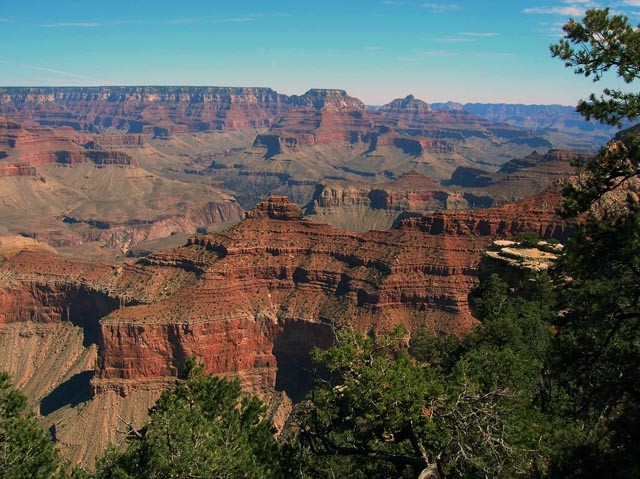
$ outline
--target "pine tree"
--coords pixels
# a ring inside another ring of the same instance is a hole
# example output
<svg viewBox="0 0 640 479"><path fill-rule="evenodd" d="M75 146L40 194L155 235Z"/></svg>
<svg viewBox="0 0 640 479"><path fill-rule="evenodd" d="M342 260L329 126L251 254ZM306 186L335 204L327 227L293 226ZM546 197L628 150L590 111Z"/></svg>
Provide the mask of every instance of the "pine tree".
<svg viewBox="0 0 640 479"><path fill-rule="evenodd" d="M21 393L12 388L9 376L4 372L0 372L0 477L4 479L50 479L62 477L59 456L48 433L40 427L32 413L28 411L26 399Z"/></svg>
<svg viewBox="0 0 640 479"><path fill-rule="evenodd" d="M579 219L579 231L566 247L560 272L568 281L564 293L564 313L555 345L556 366L553 371L565 396L557 402L559 413L573 419L576 433L560 452L553 473L557 477L599 477L623 478L640 476L640 303L640 204L638 200L640 166L640 140L637 127L622 132L596 154L594 159L584 164L581 176L565 187L564 215ZM572 20L564 26L565 39L551 47L552 54L561 59L578 74L600 80L610 68L629 85L640 76L640 28L631 26L625 15L611 15L608 9L589 10L581 22ZM640 117L640 94L605 89L600 99L592 94L589 100L580 102L577 110L587 117L614 124Z"/></svg>
<svg viewBox="0 0 640 479"><path fill-rule="evenodd" d="M266 408L256 397L243 395L238 380L232 381L204 374L201 366L189 361L183 376L171 391L164 392L151 410L148 424L141 431L131 430L129 447L123 452L109 450L99 463L96 478L123 479L131 478L148 479L195 479L199 478L242 479L282 478L279 449L274 439L271 423L266 417Z"/></svg>

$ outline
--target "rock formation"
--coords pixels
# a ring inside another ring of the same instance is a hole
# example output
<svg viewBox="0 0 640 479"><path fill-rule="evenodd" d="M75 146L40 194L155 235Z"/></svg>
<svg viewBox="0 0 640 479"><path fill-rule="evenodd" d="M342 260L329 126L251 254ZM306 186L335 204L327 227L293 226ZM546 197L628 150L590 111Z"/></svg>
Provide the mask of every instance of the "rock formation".
<svg viewBox="0 0 640 479"><path fill-rule="evenodd" d="M105 130L117 130L133 133L154 133L153 127L164 127L167 133L186 131L209 131L251 127L255 128L268 127L282 109L287 97L267 88L184 87L15 87L11 88L0 88L0 115L22 120L30 119L44 125L69 126L81 131L97 132Z"/></svg>
<svg viewBox="0 0 640 479"><path fill-rule="evenodd" d="M27 126L0 118L0 150L4 153L0 159L0 223L7 232L29 235L57 247L75 247L78 253L84 243L99 243L112 256L125 253L136 243L182 232L192 235L198 228L217 223L239 221L244 213L233 197L207 185L193 185L156 176L139 167L130 154L133 148L142 148L141 137L133 135L106 136L109 148L103 148L92 136L80 135L70 128ZM112 148L115 144L126 145L127 152Z"/></svg>
<svg viewBox="0 0 640 479"><path fill-rule="evenodd" d="M303 95L290 97L290 106L283 116L272 126L270 133L278 137L279 141L290 147L301 145L311 145L336 142L345 143L355 143L361 141L372 126L364 105L361 101L349 96L342 90L328 90L312 89Z"/></svg>
<svg viewBox="0 0 640 479"><path fill-rule="evenodd" d="M497 237L510 237L521 231L535 231L547 236L564 238L571 229L552 213L558 192L499 208L411 216L398 221L396 229L353 234L303 219L299 208L282 197L270 198L252 211L242 223L224 233L192 237L184 247L119 264L93 263L63 258L41 249L7 250L0 266L0 350L8 343L15 349L38 334L47 339L48 355L63 354L54 352L57 341L82 335L68 352L65 369L54 377L72 384L37 379L38 350L25 350L26 369L21 372L20 384L37 392L45 422L53 426L58 439L69 446L74 460L86 459L91 452L80 445L78 438L89 433L75 427L86 412L100 416L97 405L109 404L126 412L125 417L143 419L143 410L176 375L190 355L198 358L209 372L239 375L247 389L260 392L280 404L276 391L298 400L309 385L309 348L331 344L334 326L349 325L362 330L387 330L400 322L411 330L423 327L459 335L474 325L466 298L477 282L477 265L487 246ZM92 419L92 427L115 429L116 414L109 408L109 418ZM60 399L65 388L75 391L84 391L74 404ZM92 443L98 451L105 443ZM72 405L82 403L81 410Z"/></svg>
<svg viewBox="0 0 640 479"><path fill-rule="evenodd" d="M36 126L26 127L19 123L0 118L0 149L5 153L0 160L0 171L5 171L4 176L9 176L9 172L13 171L18 175L27 172L28 176L33 176L32 171L27 169L52 163L65 164L73 164L87 161L91 161L98 165L112 164L131 165L132 161L131 157L124 153L112 150L88 149L79 144L74 131L69 128L62 128L58 129Z"/></svg>

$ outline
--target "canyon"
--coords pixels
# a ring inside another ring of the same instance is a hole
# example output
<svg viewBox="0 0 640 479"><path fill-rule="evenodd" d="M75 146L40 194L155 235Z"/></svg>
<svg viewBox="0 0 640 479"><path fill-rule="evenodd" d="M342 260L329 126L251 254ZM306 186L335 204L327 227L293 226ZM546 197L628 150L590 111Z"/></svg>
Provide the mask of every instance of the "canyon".
<svg viewBox="0 0 640 479"><path fill-rule="evenodd" d="M267 88L198 87L0 87L0 181L3 193L0 199L1 232L33 237L72 255L108 259L178 245L196 231L217 231L240 220L243 213L270 194L286 195L317 220L355 231L389 227L401 211L424 211L489 206L535 194L550 185L551 180L570 175L573 170L561 161L551 162L544 156L555 147L542 128L530 129L492 121L459 108L440 109L410 95L373 110L341 90L313 89L302 95L285 96ZM339 195L347 191L343 204L325 201L329 197ZM425 185L409 185L408 172ZM515 159L525 159L509 169Z"/></svg>
<svg viewBox="0 0 640 479"><path fill-rule="evenodd" d="M143 141L139 135L104 136L98 139L78 132L68 127L57 128L25 125L0 118L0 147L3 153L0 163L0 207L1 231L36 238L58 248L67 248L72 252L113 256L127 253L131 246L140 242L169 236L176 232L194 232L197 228L216 223L239 221L243 211L230 193L202 184L194 185L153 174L139 165L130 153L132 149L142 149Z"/></svg>
<svg viewBox="0 0 640 479"><path fill-rule="evenodd" d="M245 389L260 393L269 403L272 416L284 421L291 400L300 400L310 385L308 350L327 346L333 341L333 329L349 325L362 331L386 331L400 323L412 331L422 328L461 335L475 324L468 303L468 295L477 283L477 267L484 251L495 238L510 238L522 231L533 231L546 238L567 239L573 228L553 213L560 197L557 187L534 198L493 208L405 215L391 230L351 233L305 219L301 208L279 195L257 205L241 223L221 233L195 236L178 248L119 263L91 262L60 256L35 241L22 238L2 242L0 270L0 358L40 412L42 422L52 430L66 456L75 462L91 465L95 455L111 441L117 441L121 421L140 424L157 395L173 381L188 357L196 357L209 373L238 375Z"/></svg>
<svg viewBox="0 0 640 479"><path fill-rule="evenodd" d="M331 345L337 328L352 327L361 331L384 332L402 323L410 334L421 329L461 336L476 324L468 297L478 283L479 265L488 247L497 239L510 239L525 231L564 242L574 227L556 215L562 181L578 172L569 159L587 160L598 144L584 140L583 149L563 150L567 143L550 129L495 121L461 108L440 108L409 95L374 109L342 90L312 89L302 95L285 96L267 88L185 87L0 87L0 368L7 369L68 460L90 467L106 445L124 440L120 432L127 424L142 425L159 394L173 383L189 357L195 357L210 373L239 377L244 389L261 395L277 427L282 427L293 404L303 398L311 383L309 350Z"/></svg>

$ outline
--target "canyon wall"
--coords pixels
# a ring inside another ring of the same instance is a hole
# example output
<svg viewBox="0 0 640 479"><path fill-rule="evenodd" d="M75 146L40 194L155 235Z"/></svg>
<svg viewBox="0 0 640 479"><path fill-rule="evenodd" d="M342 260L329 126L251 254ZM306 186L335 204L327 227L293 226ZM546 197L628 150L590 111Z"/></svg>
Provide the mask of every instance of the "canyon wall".
<svg viewBox="0 0 640 479"><path fill-rule="evenodd" d="M43 125L60 126L69 126L77 130L95 132L106 130L119 130L131 133L153 133L153 127L164 127L168 132L181 131L208 131L250 127L255 128L267 128L282 109L287 97L267 88L215 87L24 87L0 88L0 115L22 120L33 120Z"/></svg>

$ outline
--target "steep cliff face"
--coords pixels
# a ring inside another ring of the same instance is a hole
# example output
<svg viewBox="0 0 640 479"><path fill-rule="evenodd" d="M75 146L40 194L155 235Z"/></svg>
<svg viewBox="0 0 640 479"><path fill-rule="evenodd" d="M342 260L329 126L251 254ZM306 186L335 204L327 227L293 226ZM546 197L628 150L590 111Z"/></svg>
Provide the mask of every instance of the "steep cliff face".
<svg viewBox="0 0 640 479"><path fill-rule="evenodd" d="M468 211L444 211L426 215L416 216L409 214L401 215L396 222L396 228L413 230L418 229L430 234L478 235L499 238L509 238L521 232L532 232L543 238L554 238L560 240L565 240L573 234L573 225L558 217L555 212L562 203L561 186L557 183L546 190L532 197L512 203L507 203L499 207L490 208Z"/></svg>
<svg viewBox="0 0 640 479"><path fill-rule="evenodd" d="M205 258L197 281L164 300L121 308L107 316L101 323L99 376L94 383L118 384L118 380L139 380L174 375L187 356L201 357L208 371L220 373L262 367L269 378L278 362L273 346L288 327L305 328L307 323L321 331L324 324L349 324L362 329L385 329L399 323L456 333L465 332L473 323L467 304L467 295L475 283L476 265L487 244L497 237L508 237L523 231L536 231L547 237L566 238L571 229L550 210L557 200L544 195L525 202L487 210L439 213L400 220L396 230L349 233L302 219L295 205L286 205L284 198L274 198L262 205L238 226L223 234L192 238L187 246L171 253L172 261L181 256ZM157 253L148 259L150 265L168 263L166 256Z"/></svg>
<svg viewBox="0 0 640 479"><path fill-rule="evenodd" d="M0 88L0 114L14 118L33 120L43 125L68 126L83 131L119 130L131 133L151 133L154 126L166 128L168 134L177 131L209 131L251 127L256 128L268 127L282 109L287 98L267 88L185 87L63 87L50 88L42 87Z"/></svg>

